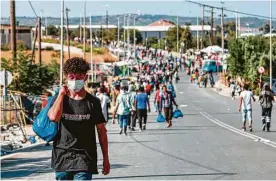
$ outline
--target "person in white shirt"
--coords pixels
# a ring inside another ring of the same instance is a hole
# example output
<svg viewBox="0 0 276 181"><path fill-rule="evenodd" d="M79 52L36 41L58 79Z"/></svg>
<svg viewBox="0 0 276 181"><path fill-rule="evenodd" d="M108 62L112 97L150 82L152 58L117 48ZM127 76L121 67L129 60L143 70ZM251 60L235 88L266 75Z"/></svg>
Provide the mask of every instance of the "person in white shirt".
<svg viewBox="0 0 276 181"><path fill-rule="evenodd" d="M235 98L235 94L236 86L234 81L232 81L230 85L230 91L232 99L233 101Z"/></svg>
<svg viewBox="0 0 276 181"><path fill-rule="evenodd" d="M242 112L242 119L243 123L242 130L245 131L246 129L246 121L248 118L249 124L249 129L251 133L252 131L252 103L251 98L255 103L255 99L252 92L248 90L249 88L249 87L246 83L244 86L244 91L242 91L240 95L239 108L239 112L243 111Z"/></svg>
<svg viewBox="0 0 276 181"><path fill-rule="evenodd" d="M110 99L109 98L104 92L104 90L105 92L104 87L102 87L99 89L99 93L97 94L97 98L99 98L101 103L102 111L102 112L104 116L106 121L108 120L108 103L110 103Z"/></svg>

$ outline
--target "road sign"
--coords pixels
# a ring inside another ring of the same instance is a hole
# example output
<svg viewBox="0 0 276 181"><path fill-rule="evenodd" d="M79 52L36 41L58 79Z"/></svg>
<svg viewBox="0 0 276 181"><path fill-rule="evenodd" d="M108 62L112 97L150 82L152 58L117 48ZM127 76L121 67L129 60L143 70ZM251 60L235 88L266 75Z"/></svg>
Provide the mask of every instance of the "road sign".
<svg viewBox="0 0 276 181"><path fill-rule="evenodd" d="M0 85L7 86L12 82L13 77L11 73L12 72L7 71L3 70L5 71L0 71Z"/></svg>
<svg viewBox="0 0 276 181"><path fill-rule="evenodd" d="M259 67L258 70L259 74L263 74L265 71L264 67Z"/></svg>

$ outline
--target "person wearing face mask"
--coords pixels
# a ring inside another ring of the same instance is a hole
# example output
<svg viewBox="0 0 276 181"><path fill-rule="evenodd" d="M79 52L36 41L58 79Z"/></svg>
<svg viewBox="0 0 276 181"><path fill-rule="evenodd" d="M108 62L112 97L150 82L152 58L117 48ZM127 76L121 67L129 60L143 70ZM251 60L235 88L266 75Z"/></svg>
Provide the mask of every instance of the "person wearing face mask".
<svg viewBox="0 0 276 181"><path fill-rule="evenodd" d="M117 98L115 109L113 113L113 121L115 116L118 113L119 116L120 130L119 134L121 135L124 131L124 135L127 136L127 128L131 112L132 111L131 100L130 96L127 90L128 90L127 84L126 86L122 81L121 87L121 91L118 97Z"/></svg>
<svg viewBox="0 0 276 181"><path fill-rule="evenodd" d="M67 85L62 87L61 88L57 97L53 105L48 112L48 116L50 120L58 123L59 130L53 144L52 157L52 161L51 165L56 174L56 180L92 180L92 174L98 174L97 163L97 149L95 129L97 127L98 139L100 143L103 155L103 167L102 174L107 175L110 171L110 166L108 152L108 142L105 125L106 120L103 115L100 100L94 96L85 91L84 86L89 68L89 64L82 58L76 57L69 59L65 62L63 71L67 80Z"/></svg>

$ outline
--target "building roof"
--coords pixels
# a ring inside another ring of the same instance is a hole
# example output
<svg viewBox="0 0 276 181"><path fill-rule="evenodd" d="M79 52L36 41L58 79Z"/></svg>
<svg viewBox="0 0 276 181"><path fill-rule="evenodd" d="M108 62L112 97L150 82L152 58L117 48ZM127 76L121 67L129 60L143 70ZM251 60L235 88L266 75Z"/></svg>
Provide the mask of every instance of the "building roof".
<svg viewBox="0 0 276 181"><path fill-rule="evenodd" d="M16 30L30 30L33 28L30 26L16 26ZM10 24L1 24L1 29L11 29L11 28Z"/></svg>
<svg viewBox="0 0 276 181"><path fill-rule="evenodd" d="M115 25L110 25L106 26L105 24L103 25L95 25L89 26L91 25L84 25L86 26L82 25L81 26L81 27L89 28L92 27L92 29L98 29L102 28L106 29L104 28L113 29L118 27ZM69 29L76 29L80 27L80 26L81 25L69 25L69 27L68 25ZM55 25L56 28L58 28L61 26L59 25ZM66 27L66 25L63 26Z"/></svg>
<svg viewBox="0 0 276 181"><path fill-rule="evenodd" d="M161 19L161 20L154 22L148 25L149 26L171 26L175 25L175 23L164 19Z"/></svg>
<svg viewBox="0 0 276 181"><path fill-rule="evenodd" d="M260 32L259 28L243 27L240 27L240 32L245 32L258 33Z"/></svg>
<svg viewBox="0 0 276 181"><path fill-rule="evenodd" d="M138 30L142 32L165 32L169 30L169 28L171 28L175 26L175 25L172 26L134 26L136 27L132 26L123 26L124 29L134 29L134 27L137 31ZM202 30L202 26L200 25L191 25L189 26L191 31L200 31ZM204 31L209 31L211 30L211 26L209 25L204 25L203 27ZM185 25L181 26L181 27L185 28L187 26ZM214 31L217 29L213 28Z"/></svg>
<svg viewBox="0 0 276 181"><path fill-rule="evenodd" d="M270 37L270 33L268 33L266 34L262 35L265 37ZM273 37L276 36L276 33L271 33L272 38Z"/></svg>

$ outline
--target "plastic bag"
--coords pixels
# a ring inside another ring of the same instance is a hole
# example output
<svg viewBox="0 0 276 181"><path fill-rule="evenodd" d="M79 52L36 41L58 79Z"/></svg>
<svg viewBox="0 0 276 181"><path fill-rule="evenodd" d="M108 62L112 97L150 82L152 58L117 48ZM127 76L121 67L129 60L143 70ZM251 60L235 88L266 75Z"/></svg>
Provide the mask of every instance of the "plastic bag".
<svg viewBox="0 0 276 181"><path fill-rule="evenodd" d="M157 118L157 122L165 122L166 121L164 116L162 114L158 114Z"/></svg>
<svg viewBox="0 0 276 181"><path fill-rule="evenodd" d="M153 106L153 111L155 112L159 111L157 109L157 104L155 102Z"/></svg>
<svg viewBox="0 0 276 181"><path fill-rule="evenodd" d="M35 119L35 120L32 126L34 132L43 140L48 142L53 141L58 131L58 123L51 121L48 116L49 109L51 108L54 103L56 99L57 95L54 96L49 98L48 97L48 102L45 108L42 109Z"/></svg>
<svg viewBox="0 0 276 181"><path fill-rule="evenodd" d="M182 117L184 116L182 112L180 111L182 110L176 109L175 109L173 113L173 118L177 118Z"/></svg>

